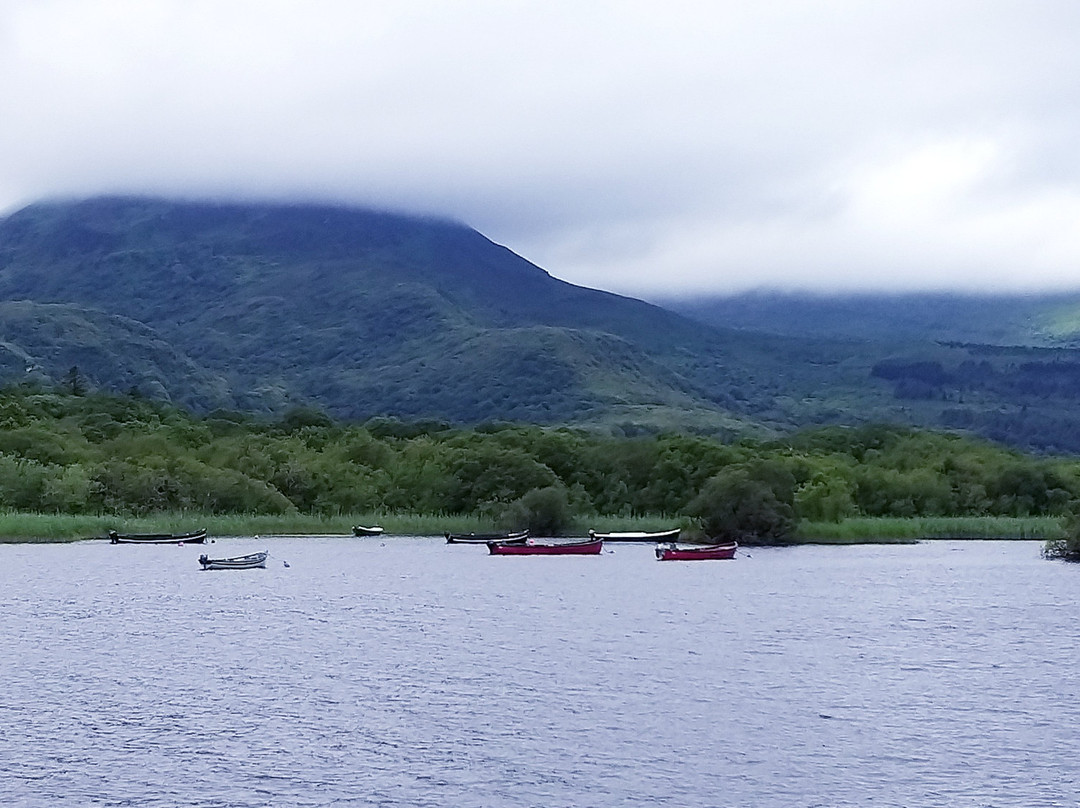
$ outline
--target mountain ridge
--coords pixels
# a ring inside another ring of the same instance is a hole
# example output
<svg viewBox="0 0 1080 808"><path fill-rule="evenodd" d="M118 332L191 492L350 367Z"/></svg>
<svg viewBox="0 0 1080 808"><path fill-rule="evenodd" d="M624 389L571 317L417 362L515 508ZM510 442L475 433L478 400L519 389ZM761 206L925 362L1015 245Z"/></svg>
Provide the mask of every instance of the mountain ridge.
<svg viewBox="0 0 1080 808"><path fill-rule="evenodd" d="M111 197L71 202L34 204L0 221L0 299L74 305L141 322L228 387L234 406L274 411L291 403L314 401L340 417L358 418L386 414L470 421L527 416L567 421L603 409L604 399L590 391L590 375L622 377L643 405L676 401L697 418L717 408L721 375L722 337L688 319L648 303L564 282L466 226L447 220L327 206L184 202L128 197ZM696 363L714 367L712 381L685 374L672 358L689 344ZM204 406L203 398L174 384L168 395L188 405ZM542 340L529 327L564 330L563 338ZM519 394L556 400L534 404L513 400ZM465 390L475 390L472 407L457 404ZM439 396L441 385L460 391L456 398ZM476 366L479 349L490 353L486 367ZM618 349L610 338L622 340L635 350ZM433 384L418 379L426 374L440 380ZM106 373L97 383L115 385Z"/></svg>

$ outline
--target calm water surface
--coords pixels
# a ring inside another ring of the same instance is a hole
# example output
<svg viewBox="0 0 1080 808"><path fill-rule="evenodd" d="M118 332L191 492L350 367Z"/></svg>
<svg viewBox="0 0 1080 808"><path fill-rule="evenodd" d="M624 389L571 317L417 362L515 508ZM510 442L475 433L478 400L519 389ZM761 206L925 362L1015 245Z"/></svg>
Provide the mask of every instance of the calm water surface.
<svg viewBox="0 0 1080 808"><path fill-rule="evenodd" d="M658 563L649 546L618 545L594 558L495 558L481 546L449 546L436 539L320 538L218 539L211 556L270 549L267 570L202 572L195 561L204 548L174 546L0 545L0 804L18 806L783 806L1076 806L1080 801L1078 772L1080 635L1075 617L1080 566L1040 560L1037 542L939 542L916 545L755 549L730 562Z"/></svg>

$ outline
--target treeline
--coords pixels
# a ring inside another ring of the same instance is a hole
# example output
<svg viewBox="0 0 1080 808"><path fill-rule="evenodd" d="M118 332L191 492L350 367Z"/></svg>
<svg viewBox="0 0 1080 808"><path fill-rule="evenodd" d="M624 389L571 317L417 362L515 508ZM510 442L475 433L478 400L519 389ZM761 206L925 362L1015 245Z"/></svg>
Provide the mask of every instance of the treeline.
<svg viewBox="0 0 1080 808"><path fill-rule="evenodd" d="M1047 349L1025 348L1023 355L1026 359L1014 357L999 367L987 359L961 361L955 367L947 368L940 361L891 359L881 361L872 367L871 376L895 382L895 397L908 399L954 397L969 393L991 393L1010 401L1036 400L1050 398L1080 399L1080 353L1074 349ZM1032 358L1049 354L1048 360ZM973 351L979 346L967 346Z"/></svg>
<svg viewBox="0 0 1080 808"><path fill-rule="evenodd" d="M378 418L361 425L338 424L316 410L296 409L276 421L221 411L202 417L136 397L86 396L50 391L11 389L0 392L0 509L74 513L142 514L189 509L206 513L321 514L396 512L480 515L496 523L525 522L554 531L576 517L656 515L702 521L707 531L780 536L800 519L824 521L860 516L1040 516L1068 514L1080 499L1080 461L1027 456L968 438L893 426L831 427L802 432L778 441L725 444L711 438L675 434L621 439L572 429L502 424L461 430L439 422L410 423Z"/></svg>
<svg viewBox="0 0 1080 808"><path fill-rule="evenodd" d="M947 429L963 429L1001 443L1048 453L1080 453L1080 417L1075 408L1080 396L1080 352L1074 349L950 345L982 358L966 360L950 365L935 360L913 359L888 359L872 367L871 376L892 382L894 398L906 402L942 402L938 423Z"/></svg>

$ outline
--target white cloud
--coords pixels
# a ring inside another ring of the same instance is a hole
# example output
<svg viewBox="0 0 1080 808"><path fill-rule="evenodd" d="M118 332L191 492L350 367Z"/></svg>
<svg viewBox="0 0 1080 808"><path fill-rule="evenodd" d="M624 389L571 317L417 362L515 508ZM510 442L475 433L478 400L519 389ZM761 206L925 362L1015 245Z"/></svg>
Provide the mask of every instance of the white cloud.
<svg viewBox="0 0 1080 808"><path fill-rule="evenodd" d="M0 204L8 208L43 196L125 192L318 198L438 213L461 219L557 275L577 283L632 293L780 286L828 288L1024 287L1078 285L1080 164L1076 159L1080 7L1066 0L1033 4L918 0L733 2L576 0L397 0L10 0L0 8Z"/></svg>

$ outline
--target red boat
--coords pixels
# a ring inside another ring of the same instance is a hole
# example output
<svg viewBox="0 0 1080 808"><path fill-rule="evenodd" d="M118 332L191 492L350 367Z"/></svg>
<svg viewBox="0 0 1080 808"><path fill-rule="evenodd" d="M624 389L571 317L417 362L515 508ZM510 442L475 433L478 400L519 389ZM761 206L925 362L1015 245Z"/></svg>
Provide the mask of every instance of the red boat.
<svg viewBox="0 0 1080 808"><path fill-rule="evenodd" d="M738 545L735 541L712 545L685 546L681 547L673 544L658 544L655 551L658 560L695 560L718 559L732 559L735 555Z"/></svg>
<svg viewBox="0 0 1080 808"><path fill-rule="evenodd" d="M600 554L603 546L603 539L589 539L584 541L557 543L537 543L530 540L524 543L506 543L494 541L487 543L490 554L495 555L593 555Z"/></svg>

